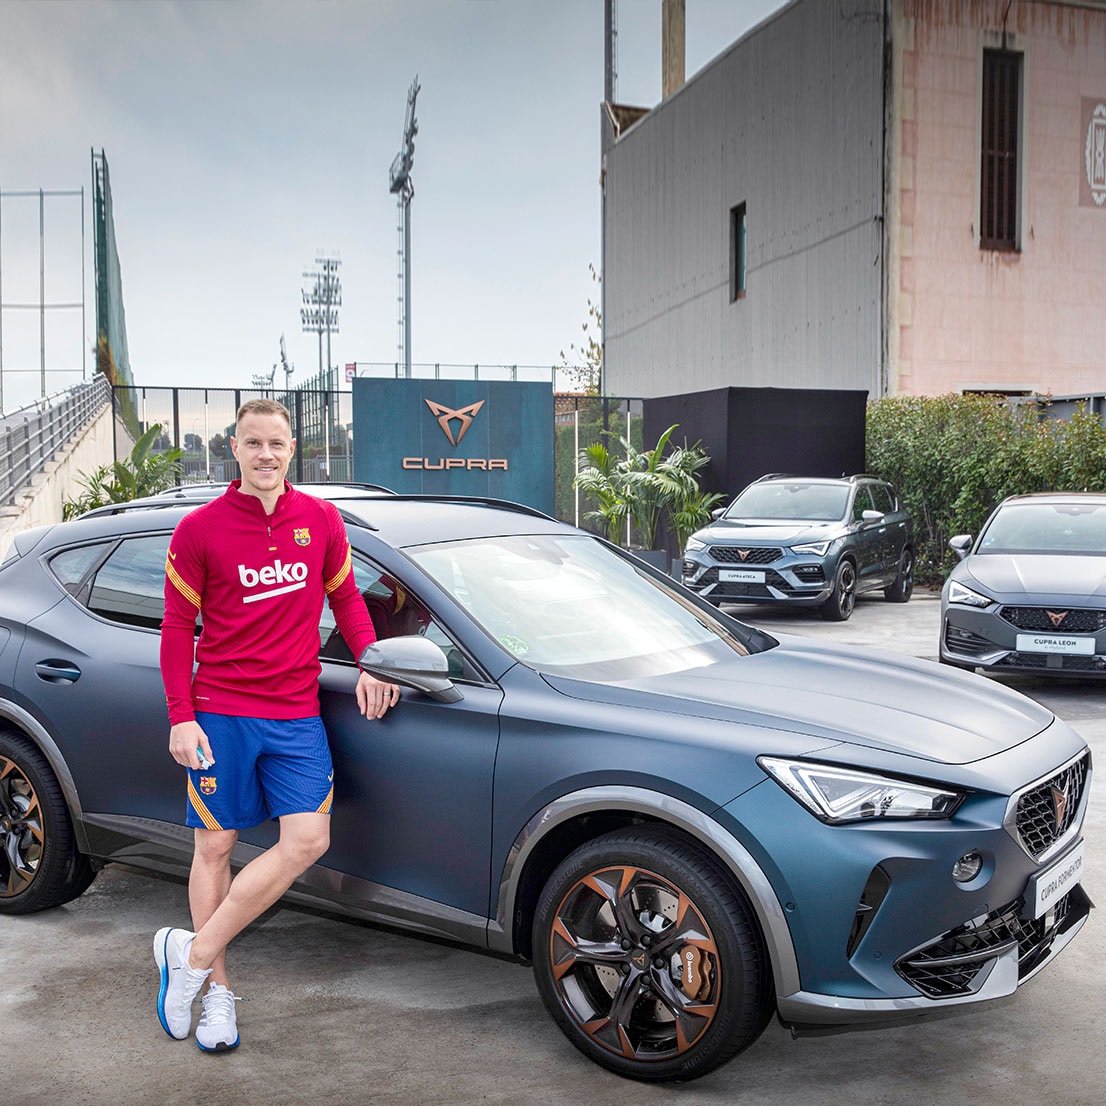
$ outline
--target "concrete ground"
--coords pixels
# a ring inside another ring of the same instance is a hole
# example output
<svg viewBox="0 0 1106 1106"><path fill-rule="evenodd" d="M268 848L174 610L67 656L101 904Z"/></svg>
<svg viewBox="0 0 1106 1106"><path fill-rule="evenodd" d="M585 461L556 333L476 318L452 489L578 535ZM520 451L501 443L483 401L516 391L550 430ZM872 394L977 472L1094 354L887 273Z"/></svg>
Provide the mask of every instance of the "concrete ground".
<svg viewBox="0 0 1106 1106"><path fill-rule="evenodd" d="M104 871L85 895L65 908L29 917L0 919L0 1101L5 1106L147 1106L258 1104L277 1106L323 1102L402 1104L444 1103L561 1104L741 1103L756 1106L916 1103L928 1106L981 1106L1046 1101L1052 1106L1089 1106L1106 1101L1104 1056L1106 949L1101 918L1094 914L1078 938L1052 966L1013 997L958 1017L880 1031L795 1040L774 1022L756 1044L726 1067L690 1085L653 1087L624 1081L589 1063L568 1043L544 1012L527 968L458 948L294 908L275 908L234 943L231 963L238 987L251 1001L238 1007L243 1044L235 1053L210 1056L165 1036L155 1016L156 973L150 949L152 933L163 924L188 924L185 886L117 867ZM920 592L906 607L865 599L845 625L756 607L736 612L772 632L803 633L935 658L939 607L936 596ZM1100 764L1106 753L1106 683L1012 680L1008 682L1057 710L1091 743ZM1094 786L1087 825L1087 887L1093 899L1106 900L1106 800L1101 782Z"/></svg>

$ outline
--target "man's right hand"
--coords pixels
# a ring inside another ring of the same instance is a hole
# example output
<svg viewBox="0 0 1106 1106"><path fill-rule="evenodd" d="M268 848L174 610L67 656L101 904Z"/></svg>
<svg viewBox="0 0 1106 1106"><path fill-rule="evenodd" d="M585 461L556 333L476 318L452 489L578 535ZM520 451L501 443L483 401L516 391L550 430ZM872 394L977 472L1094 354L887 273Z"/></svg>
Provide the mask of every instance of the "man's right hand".
<svg viewBox="0 0 1106 1106"><path fill-rule="evenodd" d="M177 763L192 769L201 768L200 751L209 764L214 764L214 757L207 736L197 721L191 720L173 725L170 730L169 747L170 754Z"/></svg>

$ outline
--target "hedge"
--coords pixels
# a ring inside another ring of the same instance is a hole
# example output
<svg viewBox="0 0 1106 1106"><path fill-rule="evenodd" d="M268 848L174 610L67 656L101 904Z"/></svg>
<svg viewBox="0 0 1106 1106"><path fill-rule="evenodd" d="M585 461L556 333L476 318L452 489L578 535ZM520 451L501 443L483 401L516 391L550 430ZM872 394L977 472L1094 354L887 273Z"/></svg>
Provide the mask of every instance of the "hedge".
<svg viewBox="0 0 1106 1106"><path fill-rule="evenodd" d="M1106 430L1097 415L1080 409L1069 419L1050 418L1041 403L1012 404L997 396L950 395L935 397L897 397L872 401L867 409L866 468L894 485L915 526L916 579L922 584L941 584L957 558L946 545L951 536L963 533L977 535L988 514L1005 496L1041 491L1106 490Z"/></svg>

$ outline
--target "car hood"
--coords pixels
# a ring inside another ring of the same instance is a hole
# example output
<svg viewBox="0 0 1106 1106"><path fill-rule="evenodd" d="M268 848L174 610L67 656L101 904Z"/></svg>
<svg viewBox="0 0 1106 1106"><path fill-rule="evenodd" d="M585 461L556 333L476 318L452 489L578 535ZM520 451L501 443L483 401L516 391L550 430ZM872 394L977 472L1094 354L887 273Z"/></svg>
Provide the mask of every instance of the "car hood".
<svg viewBox="0 0 1106 1106"><path fill-rule="evenodd" d="M720 519L694 536L707 543L723 542L736 543L751 541L770 543L793 544L809 541L825 540L842 529L843 524L839 521L728 519Z"/></svg>
<svg viewBox="0 0 1106 1106"><path fill-rule="evenodd" d="M940 668L934 663L836 644L829 646L812 640L780 635L778 647L751 656L734 658L703 667L608 686L546 677L555 688L574 697L680 714L686 721L696 716L727 720L761 728L780 729L936 762L966 764L1005 751L1040 733L1054 721L1052 713L1032 700L981 677Z"/></svg>
<svg viewBox="0 0 1106 1106"><path fill-rule="evenodd" d="M1070 597L1084 603L1090 595L1106 598L1106 557L1085 555L1039 554L982 554L972 556L958 567L962 571L955 574L956 579L971 577L994 596L1039 596L1043 602L1046 597Z"/></svg>

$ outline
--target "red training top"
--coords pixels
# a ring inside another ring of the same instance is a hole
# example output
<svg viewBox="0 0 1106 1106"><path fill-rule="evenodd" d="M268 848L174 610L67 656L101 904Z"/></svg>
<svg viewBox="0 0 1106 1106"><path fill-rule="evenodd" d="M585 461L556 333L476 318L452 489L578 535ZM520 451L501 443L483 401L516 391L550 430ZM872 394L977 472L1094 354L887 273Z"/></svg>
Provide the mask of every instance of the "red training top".
<svg viewBox="0 0 1106 1106"><path fill-rule="evenodd" d="M165 608L161 639L161 667L171 725L194 719L195 709L230 715L286 720L318 715L319 625L325 592L339 629L356 658L377 636L353 576L350 547L342 520L334 505L297 490L287 483L271 516L258 497L240 492L237 479L220 498L187 514L175 528L166 560ZM194 649L196 614L202 612L202 631ZM193 677L193 651L198 664Z"/></svg>

